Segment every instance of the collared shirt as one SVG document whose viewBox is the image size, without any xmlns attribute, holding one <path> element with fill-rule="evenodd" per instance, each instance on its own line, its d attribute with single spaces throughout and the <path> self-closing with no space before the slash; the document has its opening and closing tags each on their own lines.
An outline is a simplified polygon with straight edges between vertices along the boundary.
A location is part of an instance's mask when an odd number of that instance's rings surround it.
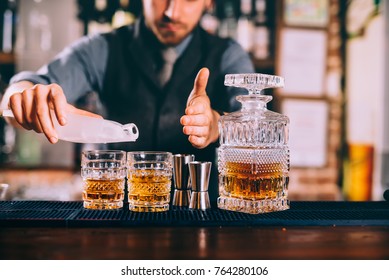
<svg viewBox="0 0 389 280">
<path fill-rule="evenodd" d="M 189 44 L 193 36 L 191 33 L 190 35 L 185 38 L 179 45 L 175 46 L 175 51 L 177 52 L 178 56 L 178 57 L 184 52 L 186 48 Z"/>
</svg>

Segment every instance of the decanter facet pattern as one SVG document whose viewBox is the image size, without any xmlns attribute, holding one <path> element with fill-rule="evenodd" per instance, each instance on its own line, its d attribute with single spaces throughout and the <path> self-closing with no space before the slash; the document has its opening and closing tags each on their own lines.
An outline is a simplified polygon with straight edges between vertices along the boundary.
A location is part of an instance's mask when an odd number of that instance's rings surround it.
<svg viewBox="0 0 389 280">
<path fill-rule="evenodd" d="M 290 154 L 288 144 L 288 135 L 289 119 L 284 115 L 268 110 L 266 105 L 273 97 L 261 94 L 263 89 L 273 87 L 280 87 L 284 85 L 283 77 L 261 74 L 237 74 L 235 75 L 226 75 L 225 85 L 248 88 L 249 94 L 238 96 L 237 100 L 242 103 L 242 110 L 222 116 L 219 121 L 220 145 L 218 153 L 219 190 L 218 207 L 222 209 L 254 214 L 285 210 L 289 209 L 288 190 Z"/>
</svg>

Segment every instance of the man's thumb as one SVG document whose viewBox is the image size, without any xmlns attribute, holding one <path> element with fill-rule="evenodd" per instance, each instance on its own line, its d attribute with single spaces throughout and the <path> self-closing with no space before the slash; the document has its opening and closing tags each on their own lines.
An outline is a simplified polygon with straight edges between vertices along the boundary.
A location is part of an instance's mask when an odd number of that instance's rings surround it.
<svg viewBox="0 0 389 280">
<path fill-rule="evenodd" d="M 194 84 L 193 92 L 195 96 L 202 95 L 206 95 L 206 88 L 209 76 L 209 69 L 207 68 L 202 68 L 198 73 L 195 79 Z"/>
</svg>

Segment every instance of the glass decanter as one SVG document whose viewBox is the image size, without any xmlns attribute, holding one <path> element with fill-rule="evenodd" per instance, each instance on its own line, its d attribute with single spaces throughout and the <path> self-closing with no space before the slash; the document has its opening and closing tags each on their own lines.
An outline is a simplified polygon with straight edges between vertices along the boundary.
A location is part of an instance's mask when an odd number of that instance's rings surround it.
<svg viewBox="0 0 389 280">
<path fill-rule="evenodd" d="M 289 118 L 281 114 L 268 110 L 266 105 L 273 97 L 262 94 L 264 89 L 269 88 L 284 87 L 284 81 L 283 77 L 263 74 L 230 74 L 225 76 L 225 85 L 237 87 L 246 88 L 249 94 L 237 96 L 237 100 L 242 103 L 242 110 L 222 116 L 219 121 L 220 145 L 218 152 L 219 196 L 217 202 L 218 208 L 228 210 L 254 214 L 284 210 L 289 209 L 289 202 L 287 198 L 289 177 L 290 155 L 288 144 Z"/>
</svg>

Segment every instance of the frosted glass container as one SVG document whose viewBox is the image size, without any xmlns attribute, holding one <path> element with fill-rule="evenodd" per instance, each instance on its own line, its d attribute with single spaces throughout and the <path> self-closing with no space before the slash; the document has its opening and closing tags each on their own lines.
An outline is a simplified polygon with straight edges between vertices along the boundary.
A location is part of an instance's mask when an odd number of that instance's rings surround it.
<svg viewBox="0 0 389 280">
<path fill-rule="evenodd" d="M 267 104 L 273 97 L 261 94 L 264 88 L 282 87 L 284 83 L 283 77 L 261 74 L 234 74 L 225 76 L 225 85 L 246 88 L 250 94 L 237 96 L 237 100 L 242 103 L 242 110 L 222 116 L 219 121 L 220 145 L 218 153 L 219 190 L 218 207 L 222 209 L 254 214 L 278 211 L 289 209 L 288 190 L 290 155 L 288 144 L 289 118 L 285 116 L 267 109 Z"/>
</svg>

